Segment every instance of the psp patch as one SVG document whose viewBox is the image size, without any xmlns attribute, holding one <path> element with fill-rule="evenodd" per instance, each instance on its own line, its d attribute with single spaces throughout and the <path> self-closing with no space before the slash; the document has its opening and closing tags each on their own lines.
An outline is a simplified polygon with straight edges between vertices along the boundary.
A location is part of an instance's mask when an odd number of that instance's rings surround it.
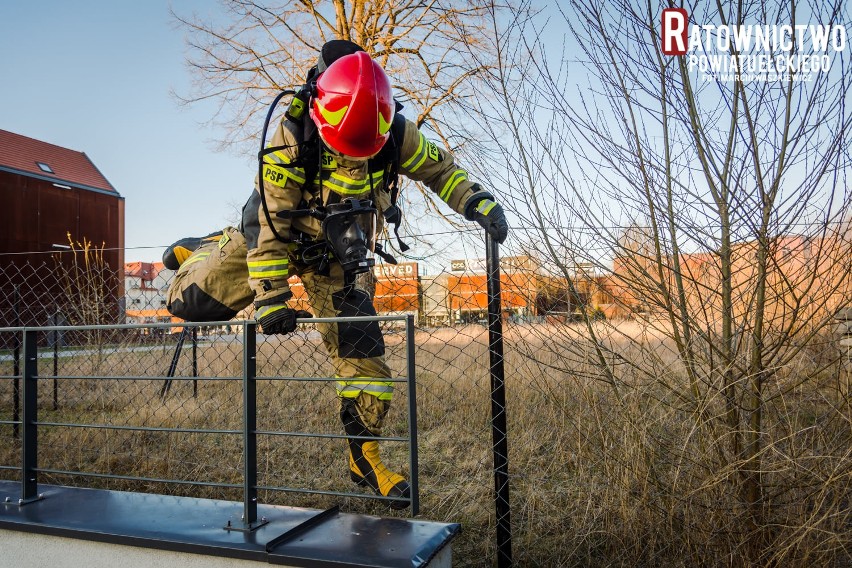
<svg viewBox="0 0 852 568">
<path fill-rule="evenodd" d="M 281 167 L 273 165 L 264 165 L 263 170 L 263 179 L 279 187 L 285 187 L 287 182 L 288 176 L 287 170 Z"/>
<path fill-rule="evenodd" d="M 442 156 L 438 147 L 434 142 L 428 142 L 427 149 L 428 157 L 433 161 L 437 162 L 442 161 Z"/>
<path fill-rule="evenodd" d="M 324 170 L 335 170 L 339 167 L 335 159 L 330 153 L 324 152 L 321 159 L 321 168 Z"/>
</svg>

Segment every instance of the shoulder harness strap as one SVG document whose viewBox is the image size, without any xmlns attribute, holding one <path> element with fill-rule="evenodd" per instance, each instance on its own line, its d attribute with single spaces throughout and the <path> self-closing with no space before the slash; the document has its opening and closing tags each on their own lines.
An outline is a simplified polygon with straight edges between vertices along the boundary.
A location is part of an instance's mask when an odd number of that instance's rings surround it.
<svg viewBox="0 0 852 568">
<path fill-rule="evenodd" d="M 397 101 L 397 112 L 392 123 L 389 139 L 375 160 L 384 165 L 385 173 L 385 186 L 390 193 L 391 206 L 383 212 L 386 221 L 394 226 L 394 233 L 401 252 L 406 252 L 410 247 L 404 243 L 399 235 L 399 229 L 403 215 L 397 204 L 399 193 L 399 172 L 400 154 L 404 136 L 406 119 L 398 112 L 403 106 Z"/>
</svg>

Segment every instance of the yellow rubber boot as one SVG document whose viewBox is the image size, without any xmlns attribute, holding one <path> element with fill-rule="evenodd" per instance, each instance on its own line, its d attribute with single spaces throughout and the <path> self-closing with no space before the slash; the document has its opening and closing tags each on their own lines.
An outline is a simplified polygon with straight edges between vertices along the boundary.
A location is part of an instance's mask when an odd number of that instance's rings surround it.
<svg viewBox="0 0 852 568">
<path fill-rule="evenodd" d="M 348 437 L 350 479 L 361 486 L 370 487 L 376 494 L 396 499 L 387 502 L 393 509 L 403 509 L 409 506 L 411 492 L 409 484 L 404 477 L 388 469 L 381 460 L 378 441 L 370 439 L 379 436 L 388 405 L 370 396 L 361 395 L 358 399 L 341 399 L 341 419 Z M 362 418 L 362 414 L 368 417 L 366 421 L 371 427 L 367 426 Z"/>
<path fill-rule="evenodd" d="M 218 231 L 203 237 L 190 237 L 179 240 L 168 247 L 165 251 L 162 258 L 163 263 L 166 268 L 172 270 L 178 270 L 183 263 L 189 256 L 205 242 L 214 241 L 218 241 L 222 236 L 222 231 Z"/>
<path fill-rule="evenodd" d="M 410 486 L 403 476 L 388 469 L 383 463 L 379 454 L 379 446 L 377 441 L 351 440 L 350 438 L 349 443 L 350 450 L 349 455 L 350 478 L 359 485 L 371 487 L 376 494 L 388 497 L 395 497 L 400 499 L 388 502 L 393 509 L 403 509 L 409 507 L 410 491 Z"/>
<path fill-rule="evenodd" d="M 350 479 L 355 483 L 360 486 L 364 486 L 368 485 L 363 475 L 355 462 L 355 459 L 351 451 L 349 451 L 349 459 Z"/>
</svg>

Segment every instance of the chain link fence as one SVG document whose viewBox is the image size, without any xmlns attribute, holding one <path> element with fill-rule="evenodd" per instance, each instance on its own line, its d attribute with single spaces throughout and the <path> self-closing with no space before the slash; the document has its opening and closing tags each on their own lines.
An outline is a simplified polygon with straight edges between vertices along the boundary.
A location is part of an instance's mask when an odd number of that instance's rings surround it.
<svg viewBox="0 0 852 568">
<path fill-rule="evenodd" d="M 240 500 L 243 469 L 242 425 L 242 326 L 237 323 L 199 327 L 178 351 L 183 325 L 166 311 L 166 293 L 174 273 L 152 263 L 128 263 L 122 275 L 97 262 L 67 265 L 50 263 L 0 266 L 2 326 L 87 326 L 109 324 L 141 324 L 131 329 L 64 329 L 39 332 L 39 463 L 40 481 L 46 483 Z M 415 332 L 421 516 L 434 520 L 463 523 L 464 531 L 455 547 L 462 565 L 480 565 L 482 557 L 495 557 L 493 459 L 485 275 L 461 271 L 422 278 L 415 263 L 382 266 L 362 286 L 373 292 L 380 315 L 414 315 L 418 324 Z M 304 322 L 292 335 L 257 336 L 257 431 L 291 434 L 258 437 L 258 485 L 260 502 L 322 508 L 342 502 L 348 511 L 399 516 L 381 501 L 349 496 L 362 490 L 350 482 L 345 437 L 340 421 L 331 361 L 313 324 Z M 6 443 L 0 453 L 0 477 L 18 479 L 20 399 L 20 333 L 0 332 L 0 435 Z M 403 384 L 396 387 L 391 411 L 383 430 L 382 459 L 392 469 L 410 478 L 408 396 Z M 387 363 L 395 377 L 406 375 L 405 321 L 383 321 Z M 446 293 L 451 277 L 462 292 L 454 299 Z M 296 305 L 305 300 L 297 280 L 292 280 Z M 519 307 L 511 317 L 529 317 Z"/>
<path fill-rule="evenodd" d="M 507 401 L 504 416 L 508 421 L 508 477 L 512 493 L 512 553 L 518 566 L 693 565 L 724 565 L 747 535 L 740 496 L 730 488 L 737 460 L 720 449 L 725 438 L 713 429 L 726 415 L 726 399 L 711 380 L 693 386 L 687 381 L 666 321 L 644 312 L 637 316 L 636 303 L 592 276 L 571 285 L 543 273 L 528 257 L 512 257 L 502 261 L 503 353 Z M 129 263 L 122 274 L 97 263 L 0 265 L 0 308 L 2 327 L 133 323 L 157 326 L 115 330 L 58 331 L 39 333 L 39 421 L 49 423 L 38 440 L 41 482 L 240 501 L 243 462 L 241 389 L 242 329 L 235 324 L 198 327 L 196 339 L 184 342 L 170 383 L 166 383 L 182 326 L 165 311 L 165 293 L 173 274 L 153 264 Z M 474 262 L 458 261 L 439 274 L 425 275 L 412 263 L 377 268 L 374 281 L 360 284 L 373 292 L 378 314 L 415 316 L 420 515 L 431 520 L 462 523 L 463 531 L 453 545 L 458 566 L 482 566 L 497 558 L 492 402 L 485 270 Z M 817 332 L 765 386 L 770 390 L 763 475 L 776 490 L 772 507 L 776 541 L 768 544 L 788 566 L 849 562 L 852 522 L 848 499 L 852 469 L 849 377 L 841 369 L 836 336 Z M 257 336 L 257 431 L 321 433 L 322 437 L 263 435 L 258 437 L 258 489 L 262 503 L 312 507 L 342 506 L 350 512 L 406 516 L 380 501 L 349 496 L 363 491 L 351 483 L 329 356 L 309 321 L 287 336 Z M 18 480 L 21 443 L 16 422 L 21 334 L 3 332 L 0 341 L 0 479 Z M 394 321 L 381 323 L 393 376 L 405 376 L 405 329 Z M 383 435 L 401 441 L 410 436 L 405 388 L 397 388 Z M 407 444 L 389 441 L 381 445 L 387 466 L 410 477 Z M 804 365 L 816 369 L 810 382 L 795 380 Z M 296 305 L 301 301 L 298 282 L 292 281 Z M 97 428 L 108 422 L 128 429 Z"/>
</svg>

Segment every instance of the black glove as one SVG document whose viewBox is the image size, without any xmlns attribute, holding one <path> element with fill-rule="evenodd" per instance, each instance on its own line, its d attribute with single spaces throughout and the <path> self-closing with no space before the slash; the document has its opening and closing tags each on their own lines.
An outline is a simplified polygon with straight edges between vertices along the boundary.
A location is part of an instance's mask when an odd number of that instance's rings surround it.
<svg viewBox="0 0 852 568">
<path fill-rule="evenodd" d="M 282 304 L 275 304 L 268 306 L 264 306 L 257 308 L 256 317 L 262 328 L 264 334 L 287 334 L 293 332 L 296 328 L 296 318 L 309 318 L 313 316 L 310 313 L 302 310 L 294 310 Z"/>
<path fill-rule="evenodd" d="M 489 234 L 501 244 L 506 240 L 509 228 L 508 223 L 502 208 L 499 204 L 490 199 L 483 199 L 477 203 L 472 212 L 472 219 L 479 223 Z"/>
</svg>

